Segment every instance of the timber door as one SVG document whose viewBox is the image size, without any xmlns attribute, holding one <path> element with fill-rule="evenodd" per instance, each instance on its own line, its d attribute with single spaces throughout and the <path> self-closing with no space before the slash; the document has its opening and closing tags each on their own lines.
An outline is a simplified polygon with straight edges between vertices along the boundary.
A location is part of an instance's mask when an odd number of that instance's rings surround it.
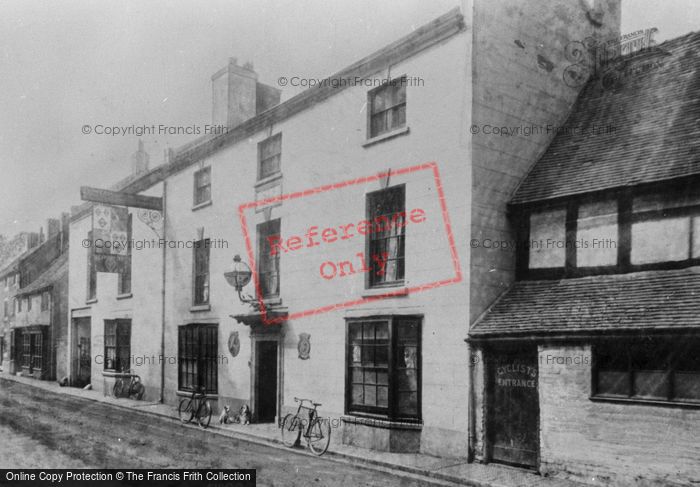
<svg viewBox="0 0 700 487">
<path fill-rule="evenodd" d="M 76 386 L 81 387 L 91 383 L 91 365 L 92 361 L 91 342 L 91 322 L 90 318 L 74 318 L 73 321 L 74 350 L 73 355 L 73 377 L 72 384 Z"/>
<path fill-rule="evenodd" d="M 537 468 L 539 452 L 539 414 L 537 348 L 533 345 L 525 345 L 517 349 L 493 351 L 489 364 L 489 411 L 488 432 L 489 456 L 492 461 Z"/>
<path fill-rule="evenodd" d="M 254 414 L 258 422 L 274 422 L 277 411 L 277 341 L 256 341 L 256 369 L 257 373 L 256 382 L 256 401 Z"/>
</svg>

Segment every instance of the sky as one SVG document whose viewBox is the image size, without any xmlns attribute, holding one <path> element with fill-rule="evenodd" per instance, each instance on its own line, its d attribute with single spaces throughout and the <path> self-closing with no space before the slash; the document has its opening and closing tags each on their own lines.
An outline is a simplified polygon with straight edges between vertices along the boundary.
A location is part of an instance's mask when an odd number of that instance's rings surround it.
<svg viewBox="0 0 700 487">
<path fill-rule="evenodd" d="M 11 236 L 21 231 L 37 231 L 47 220 L 79 203 L 80 185 L 107 187 L 130 173 L 130 156 L 137 148 L 138 137 L 83 134 L 83 126 L 203 126 L 211 122 L 211 75 L 236 56 L 240 64 L 252 60 L 260 81 L 275 85 L 279 76 L 325 77 L 461 4 L 460 0 L 289 0 L 149 0 L 101 1 L 75 0 L 49 1 L 1 0 L 0 9 L 0 234 Z M 696 0 L 622 0 L 622 33 L 657 26 L 657 42 L 700 29 L 700 2 Z M 143 136 L 153 167 L 163 162 L 163 151 L 194 139 L 192 135 Z M 288 99 L 301 88 L 286 87 L 281 97 Z"/>
</svg>

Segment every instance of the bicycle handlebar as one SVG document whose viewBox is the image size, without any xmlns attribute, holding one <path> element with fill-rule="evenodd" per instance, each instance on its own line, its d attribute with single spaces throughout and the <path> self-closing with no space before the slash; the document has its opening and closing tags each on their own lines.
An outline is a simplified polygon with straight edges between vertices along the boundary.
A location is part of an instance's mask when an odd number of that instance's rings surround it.
<svg viewBox="0 0 700 487">
<path fill-rule="evenodd" d="M 303 403 L 304 401 L 308 402 L 317 407 L 322 405 L 321 403 L 317 403 L 310 399 L 300 398 L 294 397 L 294 401 L 297 402 Z"/>
</svg>

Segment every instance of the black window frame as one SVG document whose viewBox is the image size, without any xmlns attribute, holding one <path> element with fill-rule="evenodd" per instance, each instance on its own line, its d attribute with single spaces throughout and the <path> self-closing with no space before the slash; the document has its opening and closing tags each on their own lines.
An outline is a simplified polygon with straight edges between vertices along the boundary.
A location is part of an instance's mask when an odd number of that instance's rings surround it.
<svg viewBox="0 0 700 487">
<path fill-rule="evenodd" d="M 218 362 L 219 358 L 218 347 L 218 324 L 202 323 L 192 323 L 178 326 L 178 391 L 191 392 L 202 385 L 206 394 L 214 395 L 218 394 Z M 193 377 L 191 382 L 186 378 Z"/>
<path fill-rule="evenodd" d="M 281 262 L 280 252 L 279 251 L 272 255 L 271 246 L 268 239 L 269 237 L 281 235 L 281 219 L 277 218 L 269 221 L 258 224 L 256 228 L 258 245 L 257 246 L 257 276 L 259 283 L 260 298 L 265 299 L 277 298 L 280 296 L 281 284 L 280 268 Z M 274 281 L 274 287 L 272 281 Z"/>
<path fill-rule="evenodd" d="M 367 97 L 368 114 L 367 125 L 368 140 L 404 129 L 407 125 L 407 103 L 406 76 L 402 75 L 389 81 L 380 86 L 369 91 Z M 376 97 L 384 92 L 393 90 L 403 91 L 403 101 L 384 107 L 380 110 L 375 111 L 376 107 Z M 392 126 L 394 110 L 403 107 L 403 122 L 397 126 Z M 382 130 L 376 131 L 374 120 L 380 116 L 387 116 L 386 128 Z M 391 98 L 395 96 L 392 93 Z"/>
<path fill-rule="evenodd" d="M 193 206 L 196 207 L 212 202 L 211 166 L 207 166 L 195 171 L 193 178 Z M 208 174 L 208 182 L 203 185 L 201 179 L 204 174 Z M 204 198 L 204 193 L 206 189 L 208 192 L 208 198 Z"/>
<path fill-rule="evenodd" d="M 114 371 L 118 372 L 127 371 L 131 368 L 131 320 L 126 320 L 119 319 L 115 320 L 104 320 L 104 347 L 103 366 L 104 370 Z"/>
<path fill-rule="evenodd" d="M 700 361 L 695 354 L 697 362 L 697 370 L 690 371 L 684 370 L 678 370 L 678 364 L 683 358 L 680 351 L 684 348 L 700 347 L 700 336 L 684 337 L 661 337 L 647 336 L 614 340 L 599 340 L 593 343 L 592 350 L 591 399 L 637 403 L 646 403 L 672 406 L 677 405 L 700 408 L 700 396 L 695 399 L 680 398 L 676 396 L 677 381 L 676 372 L 697 372 L 700 377 Z M 635 373 L 646 372 L 663 372 L 665 381 L 662 385 L 667 389 L 666 397 L 662 397 L 637 394 L 635 378 Z M 621 393 L 605 393 L 600 391 L 600 372 L 604 370 L 610 372 L 617 372 L 626 375 L 624 385 L 626 390 Z M 653 364 L 646 368 L 637 367 L 635 362 L 639 363 L 639 357 L 643 351 L 643 347 L 656 348 L 663 353 L 662 368 L 653 368 Z M 615 368 L 603 369 L 604 355 L 612 355 L 613 353 L 619 356 L 615 358 L 627 367 L 622 371 Z"/>
<path fill-rule="evenodd" d="M 370 268 L 365 278 L 365 285 L 366 289 L 375 288 L 402 286 L 405 282 L 406 270 L 406 190 L 405 183 L 366 194 L 366 218 L 370 225 L 372 231 L 367 232 L 365 245 L 366 249 L 367 263 Z M 379 241 L 389 242 L 392 238 L 398 240 L 398 252 L 397 257 L 387 258 L 384 269 L 385 273 L 379 276 L 376 268 L 377 264 L 371 256 L 377 252 L 377 245 Z M 376 220 L 384 216 L 392 216 L 397 212 L 402 215 L 400 235 L 383 236 L 384 234 L 376 231 Z M 401 208 L 391 213 L 375 213 L 374 199 L 385 198 L 392 192 L 401 192 Z M 396 261 L 396 273 L 393 279 L 385 279 L 389 261 Z M 394 221 L 389 217 L 390 222 Z"/>
<path fill-rule="evenodd" d="M 281 173 L 282 138 L 282 133 L 280 132 L 265 139 L 257 144 L 258 153 L 257 162 L 257 179 L 258 181 L 276 176 Z M 266 148 L 275 144 L 278 144 L 278 151 L 271 154 L 264 158 L 263 157 Z M 264 172 L 265 164 L 275 160 L 276 169 L 270 172 L 265 170 Z"/>
<path fill-rule="evenodd" d="M 618 274 L 654 270 L 678 269 L 700 265 L 700 257 L 692 258 L 693 240 L 689 245 L 689 254 L 686 260 L 665 261 L 637 264 L 631 263 L 632 224 L 648 220 L 681 217 L 700 217 L 700 204 L 634 212 L 632 206 L 635 197 L 658 193 L 666 194 L 670 196 L 692 191 L 700 182 L 700 178 L 691 178 L 680 182 L 676 181 L 665 184 L 659 183 L 644 185 L 634 188 L 617 188 L 543 202 L 539 202 L 510 206 L 511 220 L 515 223 L 517 247 L 516 254 L 516 280 L 557 279 L 583 277 L 593 275 Z M 614 265 L 583 267 L 576 267 L 576 239 L 579 206 L 604 199 L 613 199 L 617 201 L 617 261 Z M 566 252 L 565 265 L 561 267 L 539 268 L 533 269 L 529 268 L 530 226 L 529 219 L 532 212 L 546 210 L 554 210 L 563 206 L 567 208 L 566 229 Z M 689 238 L 700 238 L 700 235 L 694 235 L 691 228 Z"/>
<path fill-rule="evenodd" d="M 194 306 L 208 305 L 210 302 L 210 297 L 211 251 L 210 238 L 204 238 L 195 242 L 193 250 L 193 261 L 192 302 Z"/>
<path fill-rule="evenodd" d="M 43 311 L 48 311 L 50 307 L 50 300 L 51 298 L 50 293 L 47 289 L 46 291 L 42 291 L 41 296 L 40 310 Z"/>
<path fill-rule="evenodd" d="M 389 316 L 376 316 L 357 318 L 346 318 L 345 393 L 345 415 L 374 418 L 391 421 L 422 423 L 422 348 L 423 316 L 417 315 L 391 315 Z M 386 344 L 388 353 L 387 360 L 388 395 L 386 407 L 353 404 L 353 385 L 382 386 L 377 379 L 374 384 L 366 382 L 358 383 L 353 380 L 353 369 L 361 369 L 364 375 L 365 369 L 377 369 L 376 363 L 364 368 L 361 356 L 359 367 L 353 357 L 353 347 L 357 347 L 357 343 L 353 343 L 351 338 L 353 326 L 364 326 L 365 323 L 386 324 L 388 329 L 388 339 Z M 401 392 L 412 393 L 412 390 L 400 391 L 400 379 L 397 371 L 407 368 L 399 365 L 401 359 L 398 355 L 399 346 L 399 327 L 414 323 L 417 330 L 415 349 L 414 365 L 416 386 L 416 410 L 414 414 L 400 412 L 398 399 Z M 370 346 L 377 347 L 372 343 Z"/>
</svg>

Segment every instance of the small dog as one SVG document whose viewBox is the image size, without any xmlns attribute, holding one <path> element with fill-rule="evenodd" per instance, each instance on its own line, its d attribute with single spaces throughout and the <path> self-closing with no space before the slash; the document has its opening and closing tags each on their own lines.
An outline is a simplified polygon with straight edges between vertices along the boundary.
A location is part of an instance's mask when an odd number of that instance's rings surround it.
<svg viewBox="0 0 700 487">
<path fill-rule="evenodd" d="M 222 424 L 227 424 L 231 422 L 233 422 L 231 417 L 230 416 L 230 409 L 228 405 L 226 405 L 221 413 L 219 419 L 219 423 Z"/>
<path fill-rule="evenodd" d="M 246 425 L 250 424 L 251 415 L 249 406 L 246 404 L 241 407 L 240 410 L 238 418 L 240 424 Z"/>
</svg>

